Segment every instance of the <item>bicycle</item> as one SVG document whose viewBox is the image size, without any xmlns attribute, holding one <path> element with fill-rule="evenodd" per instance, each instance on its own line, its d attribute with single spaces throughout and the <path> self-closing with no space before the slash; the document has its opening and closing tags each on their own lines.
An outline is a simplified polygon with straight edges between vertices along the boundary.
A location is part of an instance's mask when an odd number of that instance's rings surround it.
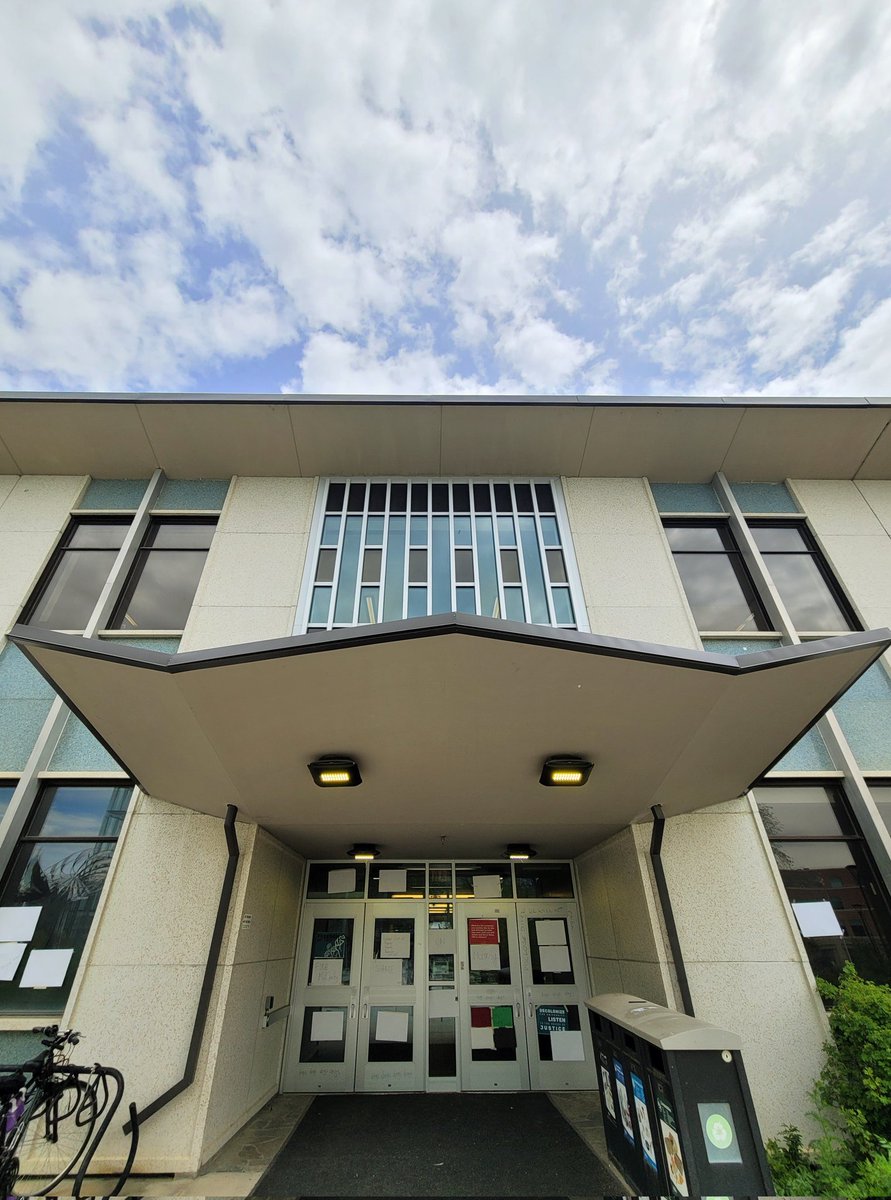
<svg viewBox="0 0 891 1200">
<path fill-rule="evenodd" d="M 123 1077 L 114 1068 L 73 1066 L 69 1060 L 72 1049 L 80 1042 L 80 1035 L 71 1029 L 60 1032 L 56 1025 L 36 1029 L 46 1050 L 19 1067 L 0 1066 L 0 1095 L 0 1197 L 10 1197 L 21 1168 L 29 1178 L 40 1180 L 40 1189 L 30 1189 L 30 1195 L 46 1195 L 76 1169 L 75 1196 L 97 1146 L 119 1104 L 123 1088 Z M 92 1137 L 98 1120 L 105 1114 L 96 1137 Z M 134 1147 L 128 1160 L 127 1175 L 133 1158 Z M 109 1087 L 109 1078 L 115 1086 L 114 1092 Z"/>
</svg>

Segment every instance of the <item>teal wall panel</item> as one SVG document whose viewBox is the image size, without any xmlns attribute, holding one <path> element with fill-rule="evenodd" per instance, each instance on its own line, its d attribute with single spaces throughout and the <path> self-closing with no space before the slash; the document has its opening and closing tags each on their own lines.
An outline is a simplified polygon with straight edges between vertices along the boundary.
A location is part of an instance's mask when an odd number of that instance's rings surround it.
<svg viewBox="0 0 891 1200">
<path fill-rule="evenodd" d="M 154 508 L 159 509 L 191 510 L 200 511 L 214 511 L 222 509 L 229 487 L 229 480 L 166 480 Z"/>
<path fill-rule="evenodd" d="M 744 513 L 787 513 L 798 514 L 800 511 L 789 491 L 783 483 L 754 483 L 732 483 L 730 487 L 737 502 Z"/>
<path fill-rule="evenodd" d="M 724 510 L 718 497 L 711 485 L 707 484 L 667 483 L 651 483 L 651 489 L 660 512 L 720 513 Z"/>
<path fill-rule="evenodd" d="M 49 712 L 54 694 L 52 689 L 16 646 L 8 643 L 0 654 L 0 771 L 19 771 L 24 768 Z"/>
<path fill-rule="evenodd" d="M 834 711 L 861 770 L 891 770 L 891 680 L 881 664 L 876 662 L 848 691 L 834 707 Z"/>
<path fill-rule="evenodd" d="M 142 501 L 148 481 L 144 480 L 114 479 L 96 479 L 91 482 L 79 507 L 83 509 L 110 510 L 135 510 Z"/>
<path fill-rule="evenodd" d="M 85 771 L 121 771 L 121 767 L 78 719 L 72 714 L 68 718 L 50 762 L 49 770 L 78 772 Z"/>
</svg>

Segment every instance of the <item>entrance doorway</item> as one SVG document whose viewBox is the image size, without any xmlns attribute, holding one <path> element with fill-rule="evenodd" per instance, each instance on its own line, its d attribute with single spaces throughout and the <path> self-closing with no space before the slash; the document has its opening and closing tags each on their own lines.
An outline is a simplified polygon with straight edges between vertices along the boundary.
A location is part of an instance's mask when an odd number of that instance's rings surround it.
<svg viewBox="0 0 891 1200">
<path fill-rule="evenodd" d="M 590 993 L 571 863 L 380 863 L 371 864 L 311 863 L 299 937 L 282 1091 L 338 1092 L 579 1090 L 597 1087 L 584 1000 Z"/>
</svg>

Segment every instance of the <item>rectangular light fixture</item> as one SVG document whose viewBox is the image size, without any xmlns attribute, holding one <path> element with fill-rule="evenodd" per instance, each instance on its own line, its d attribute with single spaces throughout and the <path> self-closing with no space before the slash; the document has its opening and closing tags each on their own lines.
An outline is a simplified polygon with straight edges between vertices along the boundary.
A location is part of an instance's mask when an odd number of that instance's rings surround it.
<svg viewBox="0 0 891 1200">
<path fill-rule="evenodd" d="M 321 787 L 349 787 L 358 786 L 362 781 L 357 763 L 353 760 L 343 756 L 327 755 L 309 763 L 308 768 L 315 783 Z"/>
<path fill-rule="evenodd" d="M 592 762 L 573 756 L 560 756 L 547 759 L 543 765 L 539 783 L 545 786 L 570 787 L 583 785 L 588 779 L 593 767 Z"/>
</svg>

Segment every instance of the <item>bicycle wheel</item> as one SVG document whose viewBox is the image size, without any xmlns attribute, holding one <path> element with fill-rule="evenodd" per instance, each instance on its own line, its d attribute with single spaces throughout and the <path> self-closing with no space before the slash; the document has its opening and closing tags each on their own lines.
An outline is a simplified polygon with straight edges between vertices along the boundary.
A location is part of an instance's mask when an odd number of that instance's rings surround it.
<svg viewBox="0 0 891 1200">
<path fill-rule="evenodd" d="M 91 1090 L 77 1078 L 70 1077 L 51 1081 L 46 1086 L 46 1097 L 35 1110 L 18 1148 L 21 1176 L 33 1181 L 29 1189 L 29 1195 L 46 1195 L 63 1179 L 76 1171 L 91 1140 L 96 1120 L 96 1102 Z"/>
</svg>

